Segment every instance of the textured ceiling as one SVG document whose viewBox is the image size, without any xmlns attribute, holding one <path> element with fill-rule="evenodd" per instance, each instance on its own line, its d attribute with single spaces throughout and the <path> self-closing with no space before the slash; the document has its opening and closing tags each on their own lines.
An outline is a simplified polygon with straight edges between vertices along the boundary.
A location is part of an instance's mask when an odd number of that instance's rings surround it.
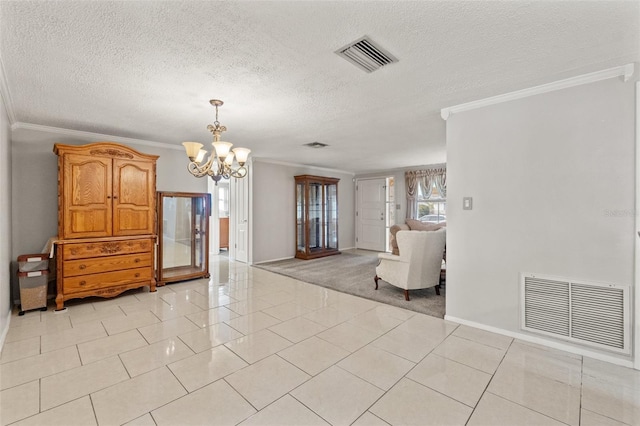
<svg viewBox="0 0 640 426">
<path fill-rule="evenodd" d="M 226 102 L 220 110 L 220 122 L 229 129 L 223 139 L 252 149 L 253 156 L 359 172 L 366 172 L 446 162 L 445 125 L 438 112 L 442 108 L 640 60 L 639 2 L 429 2 L 393 1 L 206 2 L 4 1 L 0 2 L 0 55 L 17 122 L 57 127 L 180 145 L 185 139 L 207 143 L 211 140 L 206 126 L 214 121 L 214 110 L 207 101 L 215 97 Z M 334 51 L 366 34 L 400 60 L 369 75 L 336 55 Z M 330 145 L 320 150 L 302 146 L 315 140 Z"/>
</svg>

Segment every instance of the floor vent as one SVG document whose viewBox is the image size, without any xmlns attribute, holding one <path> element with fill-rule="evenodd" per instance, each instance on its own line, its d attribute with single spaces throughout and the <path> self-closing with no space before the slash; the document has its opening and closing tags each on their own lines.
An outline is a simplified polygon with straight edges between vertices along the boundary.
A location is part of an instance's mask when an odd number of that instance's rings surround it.
<svg viewBox="0 0 640 426">
<path fill-rule="evenodd" d="M 370 73 L 386 65 L 393 63 L 398 62 L 398 59 L 377 45 L 371 40 L 365 36 L 360 39 L 345 46 L 335 52 L 337 54 L 368 73 Z"/>
<path fill-rule="evenodd" d="M 630 321 L 629 288 L 611 284 L 589 283 L 533 274 L 523 274 L 521 281 L 521 329 L 555 337 L 577 343 L 626 354 L 630 354 Z"/>
</svg>

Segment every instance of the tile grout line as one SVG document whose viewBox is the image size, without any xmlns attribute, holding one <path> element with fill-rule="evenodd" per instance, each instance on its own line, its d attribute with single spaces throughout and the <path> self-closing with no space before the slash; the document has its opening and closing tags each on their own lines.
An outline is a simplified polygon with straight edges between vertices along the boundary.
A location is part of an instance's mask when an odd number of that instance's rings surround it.
<svg viewBox="0 0 640 426">
<path fill-rule="evenodd" d="M 584 380 L 584 358 L 582 355 L 581 357 L 580 381 L 580 395 L 578 413 L 578 424 L 579 426 L 582 422 L 582 410 L 583 398 L 584 388 L 583 384 Z"/>
<path fill-rule="evenodd" d="M 252 415 L 252 416 L 259 413 L 261 410 L 256 407 L 238 390 L 228 381 L 225 379 L 229 376 L 234 373 L 231 373 L 213 382 L 214 383 L 218 382 L 220 380 L 224 381 L 227 385 L 252 407 L 257 412 L 253 414 Z M 206 386 L 213 384 L 211 383 L 207 385 Z M 249 367 L 247 366 L 242 369 Z M 206 387 L 204 386 L 199 389 Z M 242 370 L 241 368 L 240 370 L 236 370 L 238 371 Z M 242 420 L 246 420 L 246 418 Z M 265 406 L 263 409 L 266 408 Z M 250 363 L 249 366 L 251 365 Z"/>
<path fill-rule="evenodd" d="M 90 402 L 94 417 L 97 426 L 98 425 L 100 424 L 98 420 L 96 411 L 94 403 L 92 394 L 90 394 L 88 395 L 89 399 L 89 403 Z"/>
<path fill-rule="evenodd" d="M 473 416 L 477 407 L 480 403 L 487 392 L 489 387 L 495 376 L 495 375 L 502 364 L 509 351 L 514 343 L 515 339 L 512 339 L 505 351 L 500 361 L 496 367 L 479 398 L 477 403 L 473 408 L 471 413 L 469 417 L 465 423 L 466 426 L 470 420 Z"/>
<path fill-rule="evenodd" d="M 284 395 L 288 395 L 316 415 L 327 423 L 327 424 L 332 425 L 332 423 L 326 419 L 321 415 L 308 406 L 293 395 L 292 396 L 291 391 L 288 393 Z M 316 376 L 311 376 L 314 377 Z"/>
</svg>

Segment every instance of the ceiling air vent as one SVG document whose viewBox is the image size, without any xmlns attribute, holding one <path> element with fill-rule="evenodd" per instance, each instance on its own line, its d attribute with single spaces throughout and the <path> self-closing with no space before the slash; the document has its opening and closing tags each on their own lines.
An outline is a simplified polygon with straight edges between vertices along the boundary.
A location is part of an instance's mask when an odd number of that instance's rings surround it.
<svg viewBox="0 0 640 426">
<path fill-rule="evenodd" d="M 338 50 L 335 53 L 367 72 L 370 73 L 386 65 L 393 63 L 398 62 L 398 59 L 377 45 L 370 39 L 365 36 L 358 40 L 349 44 Z"/>
</svg>

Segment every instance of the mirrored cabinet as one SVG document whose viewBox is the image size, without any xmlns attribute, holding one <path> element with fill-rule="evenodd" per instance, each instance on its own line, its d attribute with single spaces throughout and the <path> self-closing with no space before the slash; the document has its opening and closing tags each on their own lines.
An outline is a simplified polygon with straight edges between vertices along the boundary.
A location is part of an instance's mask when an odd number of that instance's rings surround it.
<svg viewBox="0 0 640 426">
<path fill-rule="evenodd" d="M 211 208 L 211 198 L 209 193 L 157 192 L 158 232 L 157 273 L 157 286 L 165 285 L 166 283 L 191 279 L 209 277 L 208 246 L 209 238 L 209 219 Z"/>
<path fill-rule="evenodd" d="M 307 175 L 295 176 L 296 196 L 296 258 L 309 259 L 331 255 L 340 253 L 338 249 L 338 178 Z"/>
</svg>

